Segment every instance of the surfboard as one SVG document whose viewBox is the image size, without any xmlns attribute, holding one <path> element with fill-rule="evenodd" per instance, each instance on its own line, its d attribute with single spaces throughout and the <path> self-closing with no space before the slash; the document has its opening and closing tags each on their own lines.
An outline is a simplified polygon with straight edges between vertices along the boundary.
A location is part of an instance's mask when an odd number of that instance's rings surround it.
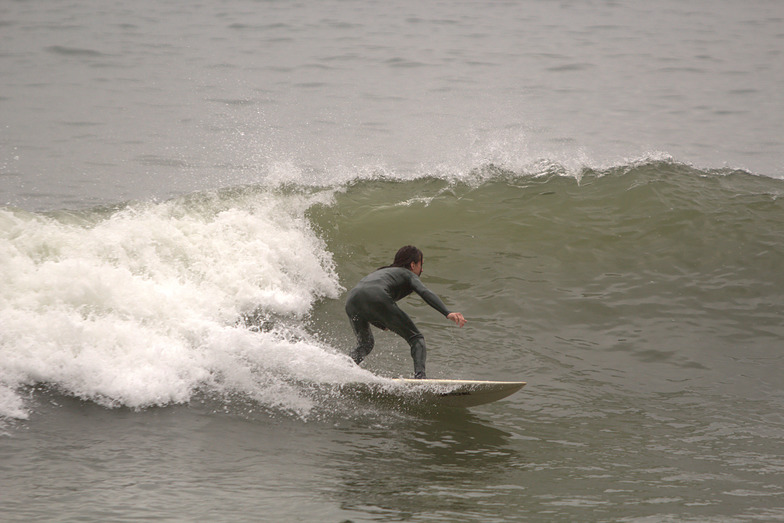
<svg viewBox="0 0 784 523">
<path fill-rule="evenodd" d="M 399 378 L 375 382 L 352 383 L 349 387 L 359 393 L 370 394 L 375 398 L 417 404 L 467 408 L 497 401 L 512 395 L 526 385 L 526 382 L 510 381 L 461 380 L 443 379 L 413 379 Z"/>
</svg>

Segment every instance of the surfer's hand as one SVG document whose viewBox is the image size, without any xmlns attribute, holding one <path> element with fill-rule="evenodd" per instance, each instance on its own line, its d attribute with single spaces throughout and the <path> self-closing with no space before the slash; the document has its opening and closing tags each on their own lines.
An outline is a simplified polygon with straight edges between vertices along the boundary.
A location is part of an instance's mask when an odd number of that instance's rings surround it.
<svg viewBox="0 0 784 523">
<path fill-rule="evenodd" d="M 453 321 L 460 327 L 462 327 L 467 322 L 466 320 L 461 313 L 457 312 L 453 312 L 449 314 L 448 313 L 447 318 L 452 321 Z"/>
</svg>

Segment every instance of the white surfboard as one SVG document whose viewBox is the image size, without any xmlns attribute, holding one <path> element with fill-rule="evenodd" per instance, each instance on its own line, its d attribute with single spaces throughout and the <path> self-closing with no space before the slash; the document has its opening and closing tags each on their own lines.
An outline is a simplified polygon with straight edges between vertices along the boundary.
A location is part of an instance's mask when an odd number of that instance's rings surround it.
<svg viewBox="0 0 784 523">
<path fill-rule="evenodd" d="M 368 382 L 347 384 L 350 389 L 363 394 L 369 394 L 377 398 L 415 404 L 457 407 L 471 407 L 497 401 L 513 394 L 525 386 L 527 382 L 504 381 L 462 380 L 438 379 L 410 379 L 401 378 L 374 382 Z"/>
</svg>

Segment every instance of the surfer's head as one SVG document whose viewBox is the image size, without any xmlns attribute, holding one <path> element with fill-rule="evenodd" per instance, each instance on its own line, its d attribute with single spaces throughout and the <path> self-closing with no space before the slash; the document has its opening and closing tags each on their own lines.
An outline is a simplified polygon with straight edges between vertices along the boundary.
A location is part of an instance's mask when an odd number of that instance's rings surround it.
<svg viewBox="0 0 784 523">
<path fill-rule="evenodd" d="M 406 268 L 413 271 L 418 275 L 422 273 L 423 254 L 421 250 L 412 245 L 408 245 L 400 248 L 397 252 L 391 267 L 399 267 Z"/>
</svg>

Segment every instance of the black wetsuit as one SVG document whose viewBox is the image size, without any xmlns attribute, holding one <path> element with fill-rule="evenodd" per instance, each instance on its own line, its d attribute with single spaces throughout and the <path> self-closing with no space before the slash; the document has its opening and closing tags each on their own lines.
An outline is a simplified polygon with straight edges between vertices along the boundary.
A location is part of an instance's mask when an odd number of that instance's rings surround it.
<svg viewBox="0 0 784 523">
<path fill-rule="evenodd" d="M 389 329 L 402 337 L 409 343 L 414 364 L 415 378 L 425 378 L 426 347 L 423 336 L 408 315 L 394 303 L 415 291 L 431 306 L 446 316 L 450 313 L 439 297 L 425 287 L 417 275 L 409 269 L 397 267 L 389 267 L 377 270 L 364 278 L 348 293 L 345 309 L 359 343 L 350 356 L 359 364 L 371 351 L 374 345 L 374 338 L 370 328 L 370 324 L 385 330 Z"/>
</svg>

